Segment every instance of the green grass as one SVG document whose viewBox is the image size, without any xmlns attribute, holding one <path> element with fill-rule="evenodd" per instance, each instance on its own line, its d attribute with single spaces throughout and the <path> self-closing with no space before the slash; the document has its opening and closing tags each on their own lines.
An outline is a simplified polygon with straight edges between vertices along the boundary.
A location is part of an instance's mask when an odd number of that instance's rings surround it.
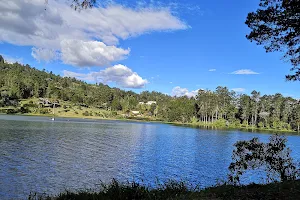
<svg viewBox="0 0 300 200">
<path fill-rule="evenodd" d="M 213 199 L 218 200 L 224 199 L 228 200 L 241 199 L 262 199 L 266 200 L 296 199 L 300 199 L 300 181 L 288 181 L 281 183 L 273 183 L 265 185 L 252 184 L 245 186 L 239 186 L 225 185 L 207 188 L 202 190 L 189 186 L 184 182 L 169 181 L 154 188 L 152 188 L 139 184 L 135 182 L 122 184 L 114 179 L 110 184 L 104 185 L 97 191 L 90 190 L 73 192 L 67 191 L 56 196 L 38 195 L 33 193 L 29 196 L 28 200 L 124 200 L 128 199 L 137 200 L 163 200 L 168 199 L 176 200 Z"/>
<path fill-rule="evenodd" d="M 55 117 L 72 118 L 98 119 L 119 120 L 137 121 L 154 122 L 164 123 L 181 126 L 187 126 L 197 128 L 204 128 L 226 130 L 236 130 L 251 131 L 255 131 L 263 133 L 297 133 L 297 131 L 289 130 L 281 130 L 269 128 L 258 128 L 249 126 L 244 128 L 240 123 L 239 125 L 231 124 L 227 127 L 225 123 L 225 120 L 221 121 L 216 121 L 213 123 L 197 122 L 196 118 L 192 123 L 172 122 L 168 122 L 161 119 L 156 118 L 152 117 L 135 117 L 137 116 L 126 117 L 122 116 L 123 112 L 110 111 L 93 107 L 88 108 L 75 105 L 70 102 L 64 101 L 60 101 L 61 106 L 55 109 Z M 53 117 L 52 108 L 42 108 L 28 107 L 30 112 L 24 114 L 24 115 L 35 116 L 44 116 Z M 38 100 L 37 98 L 32 98 L 30 99 L 21 99 L 19 108 L 13 107 L 8 107 L 0 108 L 0 113 L 7 113 L 7 110 L 14 111 L 10 114 L 22 114 L 16 111 L 22 106 L 27 105 L 31 102 L 35 105 L 37 104 Z M 87 116 L 86 113 L 90 113 Z"/>
</svg>

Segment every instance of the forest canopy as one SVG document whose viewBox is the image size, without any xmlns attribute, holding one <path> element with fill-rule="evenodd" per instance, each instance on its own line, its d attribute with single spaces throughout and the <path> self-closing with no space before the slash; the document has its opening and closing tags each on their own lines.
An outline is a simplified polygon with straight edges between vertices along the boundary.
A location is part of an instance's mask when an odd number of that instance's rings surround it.
<svg viewBox="0 0 300 200">
<path fill-rule="evenodd" d="M 75 105 L 85 105 L 92 108 L 99 108 L 122 113 L 126 113 L 133 110 L 138 110 L 149 115 L 153 118 L 171 122 L 190 123 L 199 123 L 203 125 L 223 126 L 232 127 L 251 127 L 282 130 L 299 130 L 300 126 L 300 104 L 299 100 L 289 97 L 285 97 L 279 93 L 272 95 L 263 95 L 257 91 L 252 91 L 250 95 L 246 94 L 238 94 L 230 90 L 226 87 L 219 86 L 214 91 L 208 90 L 199 90 L 195 97 L 189 98 L 185 96 L 181 97 L 176 97 L 153 91 L 144 91 L 139 94 L 132 91 L 127 91 L 116 88 L 112 88 L 101 83 L 97 84 L 89 84 L 74 78 L 59 76 L 45 70 L 40 70 L 33 68 L 28 65 L 24 65 L 17 63 L 10 64 L 5 62 L 1 55 L 0 58 L 0 107 L 9 106 L 13 102 L 17 102 L 21 99 L 42 98 L 46 98 L 69 102 Z M 147 106 L 140 103 L 150 101 L 156 101 L 155 105 Z"/>
</svg>

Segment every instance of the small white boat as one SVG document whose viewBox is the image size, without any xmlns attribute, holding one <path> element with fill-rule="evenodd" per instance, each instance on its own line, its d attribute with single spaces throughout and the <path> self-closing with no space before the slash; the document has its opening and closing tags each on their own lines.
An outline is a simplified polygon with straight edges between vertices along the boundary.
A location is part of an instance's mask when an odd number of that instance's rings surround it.
<svg viewBox="0 0 300 200">
<path fill-rule="evenodd" d="M 55 107 L 55 102 L 53 105 L 53 117 L 51 119 L 53 122 L 55 120 L 54 115 L 55 117 L 55 109 L 54 111 Z"/>
</svg>

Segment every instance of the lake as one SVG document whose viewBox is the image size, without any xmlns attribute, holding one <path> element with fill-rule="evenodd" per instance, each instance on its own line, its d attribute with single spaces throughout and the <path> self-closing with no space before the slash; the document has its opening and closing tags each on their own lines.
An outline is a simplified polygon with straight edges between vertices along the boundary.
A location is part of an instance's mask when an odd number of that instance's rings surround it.
<svg viewBox="0 0 300 200">
<path fill-rule="evenodd" d="M 182 180 L 205 187 L 215 184 L 218 180 L 225 179 L 228 172 L 227 168 L 230 162 L 234 143 L 239 140 L 247 140 L 257 137 L 264 141 L 268 140 L 270 134 L 263 134 L 237 131 L 207 130 L 156 123 L 100 120 L 71 119 L 59 118 L 52 122 L 49 117 L 35 117 L 0 115 L 0 199 L 26 199 L 31 191 L 40 193 L 55 194 L 62 192 L 66 189 L 74 190 L 88 188 L 97 188 L 101 182 L 108 182 L 113 178 L 123 181 L 134 180 L 153 186 L 157 181 L 165 181 L 169 179 Z M 300 137 L 296 135 L 288 135 L 288 145 L 292 150 L 292 155 L 296 160 L 300 159 Z M 245 177 L 246 183 L 257 179 L 256 173 Z"/>
</svg>

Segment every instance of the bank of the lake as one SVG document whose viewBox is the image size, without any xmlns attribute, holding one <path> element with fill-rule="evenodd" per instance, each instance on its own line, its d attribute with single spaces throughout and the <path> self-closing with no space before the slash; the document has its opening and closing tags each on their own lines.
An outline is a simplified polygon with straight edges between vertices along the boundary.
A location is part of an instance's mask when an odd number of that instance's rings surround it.
<svg viewBox="0 0 300 200">
<path fill-rule="evenodd" d="M 254 126 L 236 121 L 230 122 L 224 119 L 213 120 L 204 122 L 198 119 L 194 116 L 190 119 L 188 119 L 181 121 L 175 120 L 171 120 L 167 118 L 161 118 L 154 115 L 150 115 L 145 111 L 141 112 L 136 110 L 140 114 L 133 113 L 132 110 L 122 111 L 113 111 L 109 109 L 105 109 L 97 107 L 75 104 L 69 101 L 59 101 L 58 106 L 54 109 L 50 106 L 45 107 L 40 104 L 40 100 L 37 98 L 31 98 L 29 99 L 21 99 L 18 106 L 8 106 L 0 107 L 0 113 L 17 114 L 17 115 L 21 114 L 31 116 L 44 116 L 53 117 L 76 118 L 108 120 L 138 121 L 147 122 L 155 122 L 171 124 L 176 125 L 193 127 L 200 128 L 222 129 L 227 130 L 238 130 L 259 132 L 280 133 L 298 133 L 298 131 L 292 129 L 290 125 L 286 126 L 273 126 L 261 124 Z"/>
<path fill-rule="evenodd" d="M 165 121 L 161 119 L 137 117 L 126 117 L 119 115 L 115 117 L 110 117 L 88 116 L 80 116 L 75 114 L 71 115 L 57 114 L 53 115 L 53 114 L 28 113 L 16 113 L 13 115 L 28 116 L 37 116 L 46 117 L 53 118 L 51 117 L 58 118 L 74 118 L 83 119 L 104 120 L 129 121 L 138 122 L 145 122 L 158 123 L 169 124 L 179 126 L 183 126 L 195 128 L 207 129 L 228 130 L 238 130 L 250 132 L 272 133 L 285 134 L 283 133 L 299 134 L 299 132 L 298 131 L 290 130 L 281 130 L 269 128 L 259 128 L 250 126 L 248 127 L 225 126 L 218 126 L 212 123 L 209 123 L 205 124 L 201 122 L 192 123 L 172 122 Z"/>
<path fill-rule="evenodd" d="M 97 191 L 84 191 L 72 192 L 70 191 L 62 193 L 58 195 L 51 196 L 35 194 L 33 193 L 29 196 L 29 200 L 35 200 L 40 197 L 40 200 L 113 200 L 122 200 L 126 199 L 145 200 L 163 200 L 167 199 L 180 200 L 211 199 L 238 200 L 253 199 L 276 200 L 288 199 L 293 200 L 299 199 L 300 193 L 300 181 L 288 181 L 280 183 L 273 183 L 264 185 L 254 184 L 243 186 L 222 185 L 220 186 L 211 187 L 201 190 L 189 187 L 188 183 L 173 181 L 161 185 L 155 188 L 150 188 L 135 182 L 124 184 L 114 181 L 107 185 L 103 185 L 101 189 Z"/>
</svg>

